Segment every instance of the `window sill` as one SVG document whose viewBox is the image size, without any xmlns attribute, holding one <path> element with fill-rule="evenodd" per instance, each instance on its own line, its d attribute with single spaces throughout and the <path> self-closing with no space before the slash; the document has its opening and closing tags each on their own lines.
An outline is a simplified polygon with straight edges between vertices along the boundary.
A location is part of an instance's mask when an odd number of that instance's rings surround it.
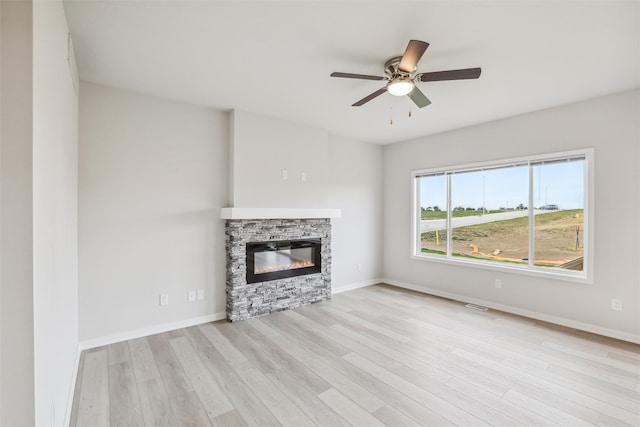
<svg viewBox="0 0 640 427">
<path fill-rule="evenodd" d="M 562 270 L 538 268 L 534 269 L 513 265 L 496 264 L 477 260 L 463 259 L 456 259 L 446 258 L 442 256 L 424 255 L 411 254 L 411 259 L 426 262 L 433 262 L 452 265 L 461 267 L 481 269 L 504 273 L 516 274 L 556 280 L 584 284 L 593 284 L 593 279 L 583 272 L 573 272 L 569 270 Z"/>
</svg>

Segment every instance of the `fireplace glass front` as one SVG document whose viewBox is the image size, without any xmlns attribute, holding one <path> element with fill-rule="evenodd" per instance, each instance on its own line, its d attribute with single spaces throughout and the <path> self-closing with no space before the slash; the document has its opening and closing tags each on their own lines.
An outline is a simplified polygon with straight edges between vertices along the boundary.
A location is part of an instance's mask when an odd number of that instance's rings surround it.
<svg viewBox="0 0 640 427">
<path fill-rule="evenodd" d="M 307 239 L 303 240 L 272 241 L 266 242 L 247 243 L 246 247 L 247 259 L 247 283 L 253 283 L 317 273 L 321 273 L 321 243 L 319 239 Z"/>
</svg>

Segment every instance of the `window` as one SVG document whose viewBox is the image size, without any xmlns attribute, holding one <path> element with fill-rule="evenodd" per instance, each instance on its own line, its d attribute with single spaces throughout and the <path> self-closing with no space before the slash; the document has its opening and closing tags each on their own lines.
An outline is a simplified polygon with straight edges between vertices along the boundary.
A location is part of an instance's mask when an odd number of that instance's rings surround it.
<svg viewBox="0 0 640 427">
<path fill-rule="evenodd" d="M 415 198 L 415 211 L 413 257 L 448 262 L 460 262 L 483 267 L 504 268 L 531 273 L 552 274 L 583 279 L 587 277 L 589 230 L 587 201 L 589 192 L 588 166 L 592 150 L 573 152 L 442 169 L 417 171 L 412 174 Z"/>
</svg>

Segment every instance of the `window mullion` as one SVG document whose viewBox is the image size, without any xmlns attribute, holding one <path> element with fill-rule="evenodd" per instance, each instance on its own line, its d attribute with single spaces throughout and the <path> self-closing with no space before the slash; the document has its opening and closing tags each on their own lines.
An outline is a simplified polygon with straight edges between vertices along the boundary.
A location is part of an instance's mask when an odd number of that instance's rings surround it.
<svg viewBox="0 0 640 427">
<path fill-rule="evenodd" d="M 535 244 L 535 230 L 534 223 L 535 219 L 534 196 L 534 169 L 533 165 L 529 162 L 529 185 L 528 204 L 529 208 L 528 223 L 528 265 L 530 269 L 534 266 Z"/>
<path fill-rule="evenodd" d="M 414 244 L 414 253 L 421 254 L 421 218 L 421 206 L 419 202 L 419 196 L 421 193 L 421 179 L 417 176 L 413 178 L 414 187 L 413 198 L 415 206 L 413 210 L 415 231 L 413 234 Z"/>
<path fill-rule="evenodd" d="M 446 189 L 447 201 L 446 205 L 447 213 L 446 225 L 447 247 L 446 256 L 451 258 L 451 243 L 452 231 L 451 227 L 452 223 L 451 218 L 451 180 L 452 174 L 446 174 L 447 178 L 446 182 L 447 190 Z"/>
</svg>

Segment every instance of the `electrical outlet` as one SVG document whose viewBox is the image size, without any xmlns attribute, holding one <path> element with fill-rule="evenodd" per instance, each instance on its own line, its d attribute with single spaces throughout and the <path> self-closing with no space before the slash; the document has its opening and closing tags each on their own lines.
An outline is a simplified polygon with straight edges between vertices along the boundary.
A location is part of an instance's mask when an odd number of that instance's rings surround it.
<svg viewBox="0 0 640 427">
<path fill-rule="evenodd" d="M 201 289 L 197 291 L 197 300 L 204 300 L 204 289 Z"/>
<path fill-rule="evenodd" d="M 160 294 L 160 305 L 163 306 L 168 305 L 169 303 L 169 295 L 167 294 Z"/>
<path fill-rule="evenodd" d="M 499 288 L 497 289 L 501 288 L 501 281 L 500 279 L 496 279 L 495 282 L 495 288 Z"/>
<path fill-rule="evenodd" d="M 307 173 L 305 172 L 301 172 L 301 181 L 306 182 L 307 180 Z"/>
<path fill-rule="evenodd" d="M 287 180 L 288 178 L 288 171 L 285 169 L 283 169 L 281 173 L 282 180 Z"/>
<path fill-rule="evenodd" d="M 358 263 L 357 266 L 357 270 L 359 273 L 362 269 L 362 264 Z"/>
<path fill-rule="evenodd" d="M 189 291 L 188 294 L 188 302 L 192 302 L 196 300 L 196 291 Z"/>
<path fill-rule="evenodd" d="M 622 311 L 622 300 L 614 298 L 611 301 L 611 309 L 617 311 Z"/>
</svg>

